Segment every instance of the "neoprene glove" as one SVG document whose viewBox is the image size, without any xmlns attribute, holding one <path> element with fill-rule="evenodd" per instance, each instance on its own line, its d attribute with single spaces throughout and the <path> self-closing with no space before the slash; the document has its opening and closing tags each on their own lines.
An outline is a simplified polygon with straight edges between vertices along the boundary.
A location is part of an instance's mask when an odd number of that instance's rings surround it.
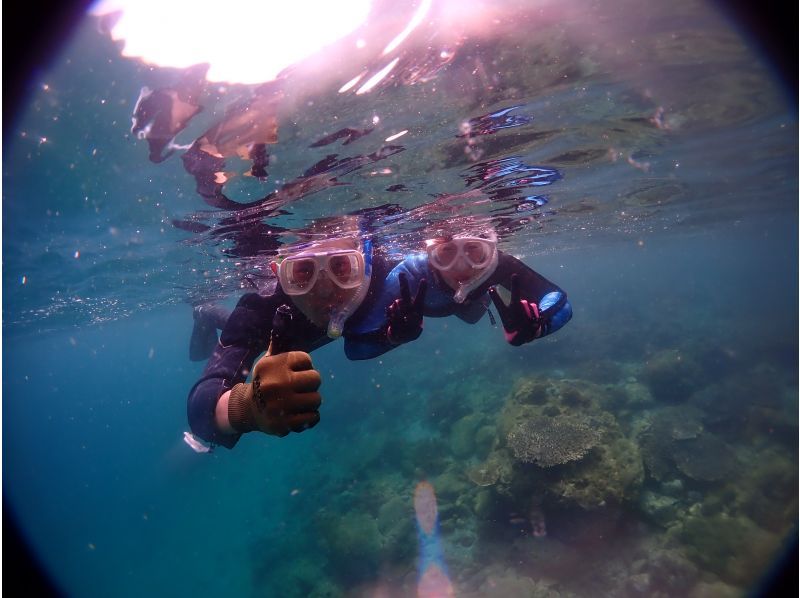
<svg viewBox="0 0 800 598">
<path fill-rule="evenodd" d="M 488 292 L 500 316 L 504 329 L 507 342 L 515 346 L 521 345 L 541 336 L 542 328 L 542 322 L 538 306 L 535 302 L 521 299 L 518 275 L 514 273 L 511 277 L 511 298 L 508 306 L 499 295 L 495 287 L 491 287 Z"/>
<path fill-rule="evenodd" d="M 319 411 L 321 396 L 318 390 L 321 383 L 320 374 L 313 367 L 310 354 L 299 351 L 263 356 L 256 364 L 253 373 L 252 383 L 241 383 L 234 386 L 230 393 L 228 405 L 228 417 L 231 427 L 242 433 L 258 430 L 265 433 L 282 437 L 291 432 L 301 432 L 316 425 L 320 418 Z"/>
<path fill-rule="evenodd" d="M 406 273 L 399 273 L 399 280 L 401 297 L 392 302 L 387 308 L 387 338 L 394 345 L 405 343 L 416 339 L 421 335 L 423 324 L 423 312 L 424 302 L 427 286 L 425 277 L 420 280 L 414 299 L 412 300 Z"/>
</svg>

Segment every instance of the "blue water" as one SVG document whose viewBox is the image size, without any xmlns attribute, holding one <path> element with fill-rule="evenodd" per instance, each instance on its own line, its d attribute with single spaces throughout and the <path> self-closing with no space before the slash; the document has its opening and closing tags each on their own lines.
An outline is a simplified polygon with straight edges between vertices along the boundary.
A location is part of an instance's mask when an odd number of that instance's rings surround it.
<svg viewBox="0 0 800 598">
<path fill-rule="evenodd" d="M 204 204 L 178 158 L 151 165 L 144 144 L 129 137 L 130 115 L 140 87 L 170 84 L 175 71 L 149 69 L 117 55 L 112 44 L 88 25 L 81 29 L 34 94 L 3 155 L 3 481 L 5 498 L 52 579 L 70 596 L 212 595 L 307 596 L 415 595 L 417 552 L 412 491 L 424 479 L 436 488 L 443 553 L 457 596 L 568 593 L 583 596 L 664 592 L 666 596 L 742 594 L 755 588 L 797 523 L 797 289 L 797 118 L 770 66 L 714 10 L 692 5 L 655 9 L 634 53 L 621 41 L 645 26 L 612 2 L 596 22 L 572 13 L 557 29 L 532 27 L 539 60 L 516 62 L 512 43 L 497 38 L 478 55 L 468 42 L 456 60 L 426 82 L 388 87 L 373 96 L 337 98 L 321 108 L 285 114 L 267 184 L 237 178 L 224 192 L 240 201 L 253 201 L 293 180 L 326 155 L 365 156 L 378 150 L 388 133 L 409 127 L 414 133 L 396 141 L 405 151 L 337 176 L 348 185 L 318 190 L 264 217 L 267 224 L 297 228 L 316 218 L 396 203 L 399 211 L 374 215 L 374 234 L 400 253 L 415 247 L 422 222 L 450 219 L 449 201 L 463 213 L 492 217 L 503 233 L 500 246 L 567 290 L 574 319 L 556 334 L 522 347 L 510 347 L 485 317 L 474 326 L 452 319 L 427 319 L 422 338 L 372 361 L 348 362 L 338 341 L 312 353 L 323 380 L 321 422 L 315 429 L 281 439 L 250 433 L 233 449 L 198 456 L 184 444 L 186 396 L 203 367 L 188 360 L 192 302 L 203 297 L 234 303 L 248 278 L 262 281 L 263 260 L 218 229 L 225 215 Z M 586 401 L 568 408 L 607 414 L 631 444 L 642 475 L 621 500 L 588 506 L 558 484 L 576 474 L 601 496 L 599 448 L 581 463 L 546 470 L 517 462 L 509 479 L 477 486 L 468 472 L 489 457 L 477 430 L 487 426 L 502 447 L 504 419 L 516 412 L 515 394 L 526 379 L 551 385 L 546 405 L 563 407 L 576 387 Z M 708 463 L 671 464 L 670 475 L 659 477 L 643 452 L 649 426 L 676 404 L 733 453 L 736 463 L 724 479 L 709 480 L 691 469 Z M 379 112 L 382 128 L 345 145 L 307 147 L 339 127 L 366 128 Z M 676 351 L 682 356 L 666 386 L 684 389 L 677 400 L 651 375 L 656 363 Z M 548 536 L 533 537 L 529 511 L 534 494 L 540 499 Z M 471 118 L 474 127 L 497 126 L 470 145 L 458 126 Z M 187 142 L 222 114 L 219 104 L 186 132 Z M 208 224 L 211 231 L 193 234 L 172 226 L 180 218 Z M 476 189 L 492 198 L 489 203 L 458 195 Z M 475 81 L 466 77 L 480 66 L 488 75 Z M 660 105 L 669 128 L 657 128 Z M 429 206 L 439 193 L 448 201 Z"/>
</svg>

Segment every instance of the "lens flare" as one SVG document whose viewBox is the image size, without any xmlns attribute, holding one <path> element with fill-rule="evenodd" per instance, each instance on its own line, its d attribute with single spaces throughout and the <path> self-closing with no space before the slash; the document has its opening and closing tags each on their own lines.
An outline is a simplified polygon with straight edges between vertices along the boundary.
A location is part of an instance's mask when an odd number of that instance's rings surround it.
<svg viewBox="0 0 800 598">
<path fill-rule="evenodd" d="M 438 512 L 437 501 L 433 486 L 428 482 L 417 483 L 414 494 L 414 505 L 418 529 L 419 547 L 419 578 L 417 588 L 417 598 L 449 598 L 455 595 L 453 586 L 448 576 L 444 560 L 442 547 L 438 532 Z"/>
<path fill-rule="evenodd" d="M 210 64 L 207 76 L 208 81 L 253 84 L 273 80 L 286 68 L 310 56 L 352 32 L 364 23 L 370 11 L 370 0 L 295 0 L 291 2 L 261 2 L 249 0 L 227 0 L 223 3 L 211 3 L 186 0 L 99 0 L 89 10 L 90 15 L 108 18 L 112 40 L 124 42 L 123 55 L 142 59 L 146 63 L 164 67 L 184 68 L 203 63 Z"/>
</svg>

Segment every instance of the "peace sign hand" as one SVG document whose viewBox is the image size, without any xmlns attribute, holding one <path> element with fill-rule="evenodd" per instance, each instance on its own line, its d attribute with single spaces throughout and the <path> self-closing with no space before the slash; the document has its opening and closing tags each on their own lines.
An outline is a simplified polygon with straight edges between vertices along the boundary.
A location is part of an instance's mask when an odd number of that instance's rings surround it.
<svg viewBox="0 0 800 598">
<path fill-rule="evenodd" d="M 417 339 L 421 335 L 423 324 L 423 310 L 427 284 L 426 277 L 420 280 L 415 296 L 412 300 L 406 273 L 399 273 L 400 298 L 393 301 L 387 308 L 387 338 L 393 344 L 400 344 Z"/>
<path fill-rule="evenodd" d="M 540 336 L 542 323 L 537 303 L 520 298 L 520 288 L 518 275 L 514 273 L 511 277 L 511 300 L 507 306 L 499 295 L 495 287 L 491 287 L 488 292 L 499 314 L 504 327 L 506 340 L 515 347 L 531 341 Z"/>
</svg>

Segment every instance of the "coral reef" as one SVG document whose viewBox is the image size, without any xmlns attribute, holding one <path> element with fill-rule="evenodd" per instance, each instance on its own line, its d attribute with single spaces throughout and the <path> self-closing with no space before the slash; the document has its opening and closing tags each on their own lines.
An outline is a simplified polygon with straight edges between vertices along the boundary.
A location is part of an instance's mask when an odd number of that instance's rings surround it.
<svg viewBox="0 0 800 598">
<path fill-rule="evenodd" d="M 718 438 L 707 432 L 695 438 L 683 439 L 675 443 L 672 454 L 678 469 L 689 478 L 700 481 L 717 481 L 727 479 L 737 470 L 737 460 L 734 451 L 725 443 Z"/>
<path fill-rule="evenodd" d="M 677 349 L 660 350 L 649 358 L 642 369 L 641 377 L 648 385 L 652 394 L 657 400 L 669 402 L 681 402 L 686 400 L 701 386 L 702 372 L 689 356 Z"/>
<path fill-rule="evenodd" d="M 587 421 L 580 418 L 567 416 L 537 417 L 521 422 L 508 434 L 507 442 L 515 457 L 522 462 L 533 463 L 543 467 L 548 467 L 582 459 L 599 440 L 599 434 L 589 426 Z"/>
<path fill-rule="evenodd" d="M 516 382 L 502 393 L 498 384 L 482 379 L 477 390 L 468 372 L 452 365 L 446 388 L 420 389 L 420 399 L 430 406 L 423 411 L 410 400 L 390 407 L 391 417 L 409 422 L 404 436 L 372 433 L 356 441 L 360 449 L 349 454 L 345 475 L 333 478 L 319 489 L 329 496 L 308 525 L 315 535 L 320 559 L 300 559 L 292 566 L 274 567 L 269 582 L 282 579 L 296 587 L 285 595 L 341 596 L 359 588 L 411 596 L 415 589 L 417 539 L 410 491 L 419 480 L 428 480 L 437 492 L 440 541 L 451 580 L 459 596 L 522 595 L 553 598 L 590 595 L 711 597 L 743 595 L 770 563 L 797 517 L 796 393 L 791 376 L 781 379 L 772 366 L 752 363 L 702 342 L 684 343 L 680 351 L 647 346 L 648 362 L 610 360 L 595 369 L 554 371 L 547 376 L 515 373 L 513 362 L 498 366 Z M 364 421 L 380 431 L 379 412 Z M 661 335 L 675 347 L 676 336 L 668 330 Z M 303 513 L 315 506 L 304 501 Z"/>
<path fill-rule="evenodd" d="M 638 439 L 649 475 L 659 481 L 669 480 L 681 474 L 694 480 L 708 482 L 724 480 L 735 472 L 737 461 L 734 451 L 724 442 L 709 432 L 705 432 L 701 419 L 702 414 L 695 408 L 687 406 L 682 408 L 670 407 L 659 410 L 653 416 L 649 427 L 641 432 Z"/>
<path fill-rule="evenodd" d="M 763 573 L 781 545 L 780 537 L 760 528 L 745 516 L 729 516 L 721 513 L 710 517 L 694 511 L 685 519 L 668 531 L 668 536 L 679 541 L 686 555 L 701 567 L 716 574 L 724 581 L 733 585 L 746 586 L 756 581 Z"/>
<path fill-rule="evenodd" d="M 568 504 L 573 503 L 584 509 L 592 509 L 603 508 L 611 504 L 618 504 L 636 499 L 644 477 L 641 457 L 635 444 L 626 438 L 618 438 L 599 448 L 597 457 L 578 464 L 553 483 L 550 489 L 558 498 L 559 502 Z"/>
<path fill-rule="evenodd" d="M 494 430 L 488 426 L 483 426 L 484 418 L 474 413 L 460 418 L 452 427 L 450 433 L 450 446 L 452 454 L 458 458 L 468 458 L 474 455 L 478 459 L 485 458 L 491 448 L 494 437 Z"/>
<path fill-rule="evenodd" d="M 647 546 L 647 550 L 642 552 L 631 562 L 624 585 L 626 591 L 624 595 L 635 596 L 686 596 L 700 576 L 697 568 L 678 550 L 662 547 L 655 544 Z"/>
<path fill-rule="evenodd" d="M 516 385 L 498 419 L 497 428 L 500 434 L 495 450 L 484 464 L 483 476 L 472 475 L 470 479 L 487 482 L 494 477 L 496 491 L 511 497 L 541 496 L 557 504 L 578 506 L 585 509 L 595 509 L 634 499 L 643 478 L 643 470 L 638 447 L 625 437 L 616 419 L 601 406 L 618 399 L 607 387 L 583 381 L 543 379 L 536 380 L 522 379 Z M 500 463 L 512 457 L 514 462 L 501 468 Z M 506 472 L 505 479 L 498 472 Z M 524 510 L 529 505 L 519 505 Z"/>
</svg>

